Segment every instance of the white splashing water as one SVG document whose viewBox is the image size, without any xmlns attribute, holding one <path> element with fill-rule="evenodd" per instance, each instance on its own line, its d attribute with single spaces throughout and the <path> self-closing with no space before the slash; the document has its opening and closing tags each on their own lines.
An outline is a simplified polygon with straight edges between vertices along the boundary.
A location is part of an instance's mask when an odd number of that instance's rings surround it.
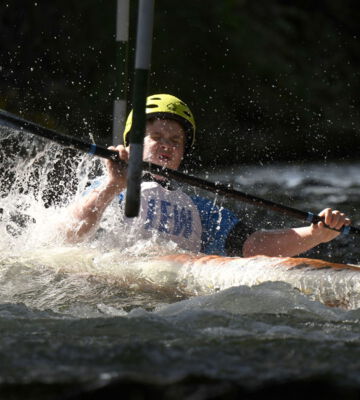
<svg viewBox="0 0 360 400">
<path fill-rule="evenodd" d="M 104 166 L 100 160 L 84 155 L 80 155 L 69 149 L 65 150 L 55 144 L 47 143 L 18 131 L 6 128 L 1 134 L 0 159 L 3 165 L 1 177 L 0 198 L 1 219 L 0 224 L 0 283 L 2 287 L 1 301 L 21 301 L 40 309 L 61 303 L 63 295 L 59 293 L 57 298 L 54 282 L 60 274 L 70 275 L 73 284 L 81 273 L 83 281 L 79 281 L 77 290 L 81 291 L 85 280 L 91 276 L 102 287 L 111 279 L 111 284 L 155 291 L 167 286 L 171 289 L 177 276 L 170 271 L 173 266 L 168 266 L 166 272 L 155 264 L 144 267 L 143 261 L 158 255 L 181 252 L 173 242 L 159 243 L 158 238 L 146 240 L 133 240 L 129 247 L 129 242 L 121 239 L 121 214 L 116 203 L 108 207 L 99 226 L 101 232 L 86 242 L 78 245 L 68 245 L 64 238 L 64 226 L 70 221 L 69 212 L 71 205 L 80 200 L 90 181 L 104 173 Z M 67 278 L 62 276 L 62 291 L 66 290 Z M 26 280 L 18 278 L 20 274 L 28 276 Z M 99 289 L 95 284 L 93 292 Z M 29 292 L 37 292 L 30 296 Z"/>
<path fill-rule="evenodd" d="M 73 154 L 73 158 L 65 158 L 64 150 L 56 145 L 43 143 L 37 139 L 15 130 L 7 129 L 7 134 L 1 133 L 1 154 L 2 166 L 0 207 L 2 211 L 0 230 L 0 251 L 14 251 L 19 252 L 56 243 L 61 240 L 60 233 L 55 228 L 63 219 L 66 213 L 65 205 L 71 202 L 84 188 L 87 179 L 94 167 L 94 160 Z M 77 188 L 74 193 L 74 182 L 78 182 Z"/>
</svg>

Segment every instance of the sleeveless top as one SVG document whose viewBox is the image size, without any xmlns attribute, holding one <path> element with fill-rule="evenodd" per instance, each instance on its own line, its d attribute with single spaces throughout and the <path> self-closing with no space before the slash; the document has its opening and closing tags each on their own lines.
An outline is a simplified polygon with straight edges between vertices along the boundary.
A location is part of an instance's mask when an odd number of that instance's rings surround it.
<svg viewBox="0 0 360 400">
<path fill-rule="evenodd" d="M 119 233 L 124 238 L 139 238 L 143 239 L 158 238 L 176 243 L 182 249 L 193 252 L 201 252 L 206 254 L 229 255 L 241 255 L 242 246 L 247 237 L 253 232 L 240 222 L 239 218 L 230 210 L 216 205 L 209 199 L 199 196 L 189 196 L 180 189 L 170 190 L 158 182 L 153 180 L 141 182 L 141 199 L 139 215 L 134 218 L 128 218 L 124 216 L 124 202 L 126 191 L 120 193 L 117 199 L 119 210 L 123 216 Z M 93 183 L 86 192 L 100 185 L 101 180 Z M 228 249 L 227 243 L 234 242 L 233 249 Z"/>
</svg>

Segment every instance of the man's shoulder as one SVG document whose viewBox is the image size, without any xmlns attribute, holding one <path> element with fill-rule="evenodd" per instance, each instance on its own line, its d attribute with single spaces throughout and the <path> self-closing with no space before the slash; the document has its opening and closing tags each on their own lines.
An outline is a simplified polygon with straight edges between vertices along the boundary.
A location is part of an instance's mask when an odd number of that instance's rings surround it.
<svg viewBox="0 0 360 400">
<path fill-rule="evenodd" d="M 213 215 L 215 214 L 235 218 L 237 219 L 237 217 L 234 212 L 227 208 L 216 204 L 215 201 L 208 198 L 197 195 L 191 195 L 190 197 L 201 213 L 209 213 Z"/>
<path fill-rule="evenodd" d="M 216 209 L 216 205 L 215 207 L 214 202 L 207 198 L 197 195 L 189 195 L 189 196 L 195 205 L 198 207 L 199 211 L 209 211 L 214 210 Z"/>
</svg>

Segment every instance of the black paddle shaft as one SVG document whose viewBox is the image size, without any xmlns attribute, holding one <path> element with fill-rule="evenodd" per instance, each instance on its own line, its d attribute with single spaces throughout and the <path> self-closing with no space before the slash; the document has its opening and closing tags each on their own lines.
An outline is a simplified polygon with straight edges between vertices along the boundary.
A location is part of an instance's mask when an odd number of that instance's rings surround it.
<svg viewBox="0 0 360 400">
<path fill-rule="evenodd" d="M 109 159 L 118 160 L 117 152 L 112 152 L 109 150 L 100 146 L 96 146 L 95 144 L 88 143 L 80 139 L 62 134 L 50 129 L 26 120 L 3 110 L 0 110 L 0 120 L 7 122 L 13 128 L 22 130 L 22 131 L 34 134 L 55 142 L 63 146 L 75 149 L 90 154 L 95 154 L 100 157 Z"/>
<path fill-rule="evenodd" d="M 246 193 L 234 189 L 226 185 L 215 182 L 211 182 L 197 177 L 190 176 L 181 172 L 156 165 L 151 163 L 143 162 L 142 169 L 151 173 L 167 177 L 186 184 L 197 187 L 222 195 L 236 199 L 249 204 L 267 209 L 292 217 L 299 220 L 311 223 L 324 222 L 324 218 L 310 212 L 306 212 L 290 207 Z M 85 142 L 79 139 L 62 134 L 29 121 L 25 120 L 5 111 L 0 110 L 0 120 L 5 121 L 13 127 L 45 138 L 55 142 L 63 146 L 72 148 L 94 155 L 115 161 L 122 162 L 117 152 L 98 145 Z M 339 230 L 346 234 L 360 234 L 360 228 L 351 226 L 347 226 Z"/>
</svg>

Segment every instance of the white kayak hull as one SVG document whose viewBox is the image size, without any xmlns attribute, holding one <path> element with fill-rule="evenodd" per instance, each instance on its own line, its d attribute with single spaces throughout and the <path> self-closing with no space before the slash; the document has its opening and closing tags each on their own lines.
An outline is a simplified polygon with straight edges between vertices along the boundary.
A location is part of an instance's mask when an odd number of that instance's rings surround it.
<svg viewBox="0 0 360 400">
<path fill-rule="evenodd" d="M 343 264 L 337 264 L 321 260 L 302 258 L 284 258 L 259 256 L 247 258 L 238 258 L 215 256 L 198 256 L 183 254 L 165 256 L 157 259 L 160 264 L 166 263 L 171 264 L 178 269 L 178 284 L 186 283 L 185 290 L 190 288 L 198 294 L 204 294 L 226 289 L 226 288 L 243 285 L 252 286 L 267 282 L 286 282 L 303 293 L 329 306 L 351 309 L 360 308 L 360 268 L 356 266 Z"/>
<path fill-rule="evenodd" d="M 0 258 L 0 285 L 14 270 L 13 265 L 22 265 L 33 270 L 51 270 L 57 273 L 64 273 L 74 279 L 91 276 L 95 279 L 140 291 L 145 290 L 168 293 L 177 293 L 189 296 L 210 294 L 233 287 L 258 285 L 267 282 L 285 282 L 311 298 L 329 306 L 350 309 L 360 308 L 360 266 L 337 264 L 326 261 L 303 258 L 286 258 L 259 256 L 247 258 L 212 256 L 189 254 L 167 254 L 160 256 L 161 250 L 151 254 L 144 252 L 135 256 L 114 250 L 105 252 L 87 248 L 74 246 L 70 247 L 41 249 L 16 256 L 2 254 Z M 31 286 L 31 282 L 26 283 Z"/>
</svg>

